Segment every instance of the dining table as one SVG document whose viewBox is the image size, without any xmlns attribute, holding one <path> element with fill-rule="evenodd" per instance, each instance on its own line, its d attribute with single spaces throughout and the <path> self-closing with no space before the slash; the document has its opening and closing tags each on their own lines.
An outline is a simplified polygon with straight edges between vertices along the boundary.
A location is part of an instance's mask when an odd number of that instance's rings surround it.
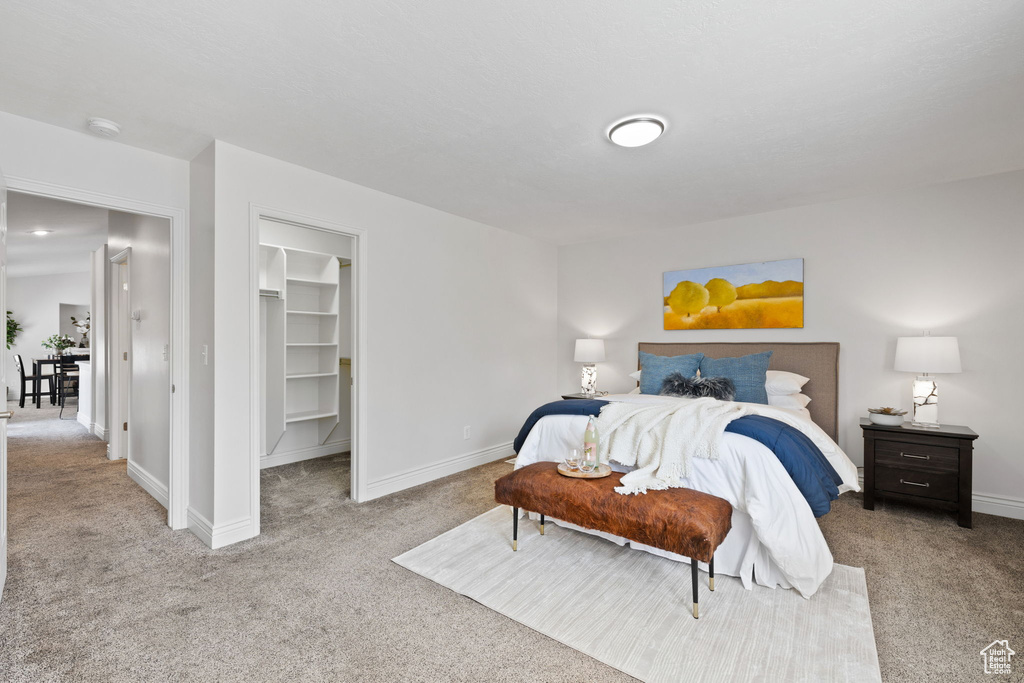
<svg viewBox="0 0 1024 683">
<path fill-rule="evenodd" d="M 41 379 L 48 379 L 50 386 L 50 400 L 52 406 L 57 403 L 56 381 L 57 369 L 66 360 L 77 361 L 81 359 L 88 360 L 90 356 L 82 354 L 66 354 L 62 356 L 49 356 L 45 358 L 32 358 L 33 374 L 36 378 L 33 383 L 33 390 L 35 394 L 33 401 L 38 410 L 41 406 Z M 77 366 L 68 366 L 68 369 L 77 370 Z M 46 366 L 53 366 L 50 371 L 46 372 Z"/>
</svg>

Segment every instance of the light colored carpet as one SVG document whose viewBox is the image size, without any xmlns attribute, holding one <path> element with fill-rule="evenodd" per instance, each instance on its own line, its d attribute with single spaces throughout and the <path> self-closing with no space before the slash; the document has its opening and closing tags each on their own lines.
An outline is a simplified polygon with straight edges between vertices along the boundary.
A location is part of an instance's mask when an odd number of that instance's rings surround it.
<svg viewBox="0 0 1024 683">
<path fill-rule="evenodd" d="M 718 576 L 714 593 L 708 590 L 706 573 L 700 573 L 701 619 L 691 617 L 690 566 L 618 546 L 605 540 L 549 524 L 545 536 L 538 535 L 536 522 L 521 519 L 518 552 L 511 551 L 511 509 L 502 505 L 394 559 L 396 563 L 633 676 L 652 683 L 687 681 L 725 682 L 738 681 L 848 681 L 862 683 L 881 681 L 863 570 L 837 565 L 817 594 L 808 601 L 791 591 L 762 588 L 746 591 L 737 578 Z"/>
<path fill-rule="evenodd" d="M 188 532 L 168 529 L 165 510 L 126 476 L 124 463 L 105 460 L 105 445 L 73 421 L 57 422 L 55 409 L 17 409 L 10 429 L 10 572 L 0 609 L 0 681 L 267 681 L 620 683 L 634 678 L 395 564 L 391 559 L 495 507 L 492 482 L 512 469 L 501 460 L 368 503 L 356 504 L 348 498 L 349 462 L 344 454 L 262 471 L 262 536 L 213 552 Z M 1024 521 L 976 514 L 974 530 L 960 529 L 951 514 L 888 502 L 866 512 L 858 494 L 844 494 L 819 522 L 838 563 L 865 568 L 879 658 L 884 681 L 1021 681 L 1015 656 L 1013 676 L 984 676 L 979 651 L 998 636 L 1019 653 L 1024 642 Z M 713 600 L 704 601 L 709 617 Z"/>
</svg>

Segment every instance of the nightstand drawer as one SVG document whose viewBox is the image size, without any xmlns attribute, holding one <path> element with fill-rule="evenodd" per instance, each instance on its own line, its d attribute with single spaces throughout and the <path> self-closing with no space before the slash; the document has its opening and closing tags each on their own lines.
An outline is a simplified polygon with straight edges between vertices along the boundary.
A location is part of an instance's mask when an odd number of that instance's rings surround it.
<svg viewBox="0 0 1024 683">
<path fill-rule="evenodd" d="M 880 465 L 888 465 L 897 467 L 912 466 L 921 466 L 930 469 L 939 469 L 955 472 L 959 470 L 959 449 L 950 447 L 875 439 L 875 461 Z"/>
<path fill-rule="evenodd" d="M 895 467 L 876 465 L 874 473 L 875 477 L 874 488 L 880 491 L 898 493 L 953 502 L 958 501 L 958 486 L 959 480 L 957 474 L 945 472 L 933 472 Z"/>
</svg>

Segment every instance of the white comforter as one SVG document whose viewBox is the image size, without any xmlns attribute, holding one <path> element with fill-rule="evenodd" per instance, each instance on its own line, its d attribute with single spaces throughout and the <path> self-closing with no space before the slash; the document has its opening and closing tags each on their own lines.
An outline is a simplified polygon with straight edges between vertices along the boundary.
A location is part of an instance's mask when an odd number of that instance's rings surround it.
<svg viewBox="0 0 1024 683">
<path fill-rule="evenodd" d="M 739 577 L 748 590 L 754 582 L 770 587 L 794 588 L 805 597 L 811 597 L 832 570 L 833 558 L 809 506 L 775 455 L 758 441 L 728 431 L 723 435 L 718 460 L 695 458 L 685 486 L 724 498 L 733 505 L 733 529 L 715 554 L 716 572 Z M 535 425 L 519 453 L 515 468 L 541 461 L 558 461 L 569 447 L 579 447 L 588 418 L 584 416 L 553 415 L 544 417 Z M 817 426 L 793 412 L 758 404 L 742 404 L 754 413 L 782 421 L 801 430 L 815 442 L 843 480 L 840 491 L 859 490 L 856 467 L 839 447 Z M 641 403 L 650 403 L 675 400 L 667 397 L 635 394 L 602 397 L 608 400 Z M 681 561 L 688 559 L 635 543 L 629 543 L 633 547 Z M 623 544 L 628 541 L 599 532 L 585 530 Z M 611 462 L 613 468 L 620 471 L 628 469 Z"/>
</svg>

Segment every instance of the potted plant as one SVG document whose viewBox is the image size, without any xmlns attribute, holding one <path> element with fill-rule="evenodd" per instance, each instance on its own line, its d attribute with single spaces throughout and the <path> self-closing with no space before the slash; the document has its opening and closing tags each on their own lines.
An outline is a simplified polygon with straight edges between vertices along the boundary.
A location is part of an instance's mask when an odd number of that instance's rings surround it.
<svg viewBox="0 0 1024 683">
<path fill-rule="evenodd" d="M 7 310 L 7 348 L 9 351 L 15 342 L 18 334 L 23 330 L 22 326 L 12 317 L 12 312 Z"/>
<path fill-rule="evenodd" d="M 53 349 L 56 355 L 60 356 L 64 354 L 65 350 L 75 346 L 75 342 L 74 338 L 66 334 L 56 334 L 52 335 L 42 342 L 42 346 L 46 348 Z"/>
</svg>

